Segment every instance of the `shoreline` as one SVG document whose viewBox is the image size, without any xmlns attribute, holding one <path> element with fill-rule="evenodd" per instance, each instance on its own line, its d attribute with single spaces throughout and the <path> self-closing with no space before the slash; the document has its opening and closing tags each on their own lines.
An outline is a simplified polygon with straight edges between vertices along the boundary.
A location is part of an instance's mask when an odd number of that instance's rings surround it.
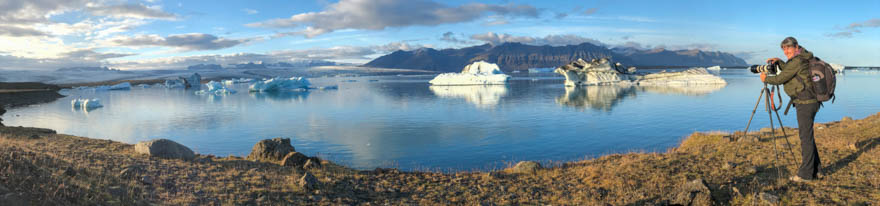
<svg viewBox="0 0 880 206">
<path fill-rule="evenodd" d="M 322 159 L 318 168 L 297 168 L 269 162 L 257 162 L 234 156 L 197 155 L 193 161 L 157 158 L 135 153 L 133 144 L 60 134 L 48 129 L 13 127 L 0 127 L 0 186 L 0 203 L 61 204 L 109 204 L 133 205 L 156 204 L 290 204 L 301 205 L 352 204 L 408 204 L 427 205 L 494 204 L 631 205 L 667 205 L 676 203 L 738 205 L 757 203 L 798 204 L 878 204 L 880 197 L 880 147 L 880 112 L 858 120 L 843 120 L 816 124 L 816 139 L 822 161 L 824 179 L 807 183 L 793 183 L 786 179 L 797 167 L 789 163 L 779 167 L 773 155 L 774 147 L 787 148 L 780 133 L 775 139 L 765 130 L 751 132 L 749 137 L 732 141 L 743 133 L 693 133 L 668 152 L 611 154 L 579 161 L 566 162 L 547 168 L 520 166 L 485 172 L 464 171 L 449 173 L 415 171 L 403 172 L 396 169 L 354 170 Z M 796 129 L 786 129 L 796 155 L 800 157 Z M 307 187 L 300 184 L 300 179 L 307 173 L 313 175 L 317 183 Z M 777 167 L 785 173 L 782 179 L 777 179 Z M 134 177 L 125 171 L 139 170 Z M 27 99 L 33 104 L 38 99 Z"/>
</svg>

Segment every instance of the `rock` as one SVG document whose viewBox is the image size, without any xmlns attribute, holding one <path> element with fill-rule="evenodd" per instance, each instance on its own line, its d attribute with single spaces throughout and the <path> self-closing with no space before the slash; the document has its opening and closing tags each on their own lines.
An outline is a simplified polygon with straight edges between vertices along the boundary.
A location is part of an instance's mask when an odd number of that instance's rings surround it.
<svg viewBox="0 0 880 206">
<path fill-rule="evenodd" d="M 29 205 L 28 201 L 24 200 L 21 196 L 15 193 L 9 193 L 5 194 L 0 194 L 0 205 Z"/>
<path fill-rule="evenodd" d="M 154 182 L 152 177 L 150 176 L 143 176 L 140 181 L 142 181 L 140 182 L 146 185 L 152 185 Z"/>
<path fill-rule="evenodd" d="M 306 189 L 312 189 L 316 187 L 318 183 L 318 182 L 317 178 L 312 175 L 311 173 L 307 172 L 298 180 L 298 185 Z"/>
<path fill-rule="evenodd" d="M 274 138 L 272 139 L 265 139 L 258 142 L 253 148 L 251 152 L 247 157 L 248 160 L 261 161 L 273 162 L 277 162 L 282 161 L 287 154 L 295 151 L 294 147 L 290 143 L 290 138 Z"/>
<path fill-rule="evenodd" d="M 283 166 L 285 166 L 302 167 L 309 159 L 309 157 L 298 152 L 290 152 L 283 158 L 280 164 Z"/>
<path fill-rule="evenodd" d="M 168 139 L 157 139 L 155 140 L 140 142 L 135 145 L 135 152 L 139 154 L 146 154 L 150 156 L 158 157 L 163 158 L 174 159 L 193 160 L 195 156 L 194 152 L 185 146 Z"/>
<path fill-rule="evenodd" d="M 529 174 L 534 174 L 538 171 L 537 170 L 542 168 L 542 167 L 539 162 L 529 161 L 520 161 L 522 162 L 518 162 L 512 169 L 513 174 L 514 173 Z"/>
<path fill-rule="evenodd" d="M 141 166 L 137 165 L 133 166 L 129 166 L 122 170 L 119 174 L 120 177 L 122 178 L 129 179 L 133 177 L 136 177 L 144 173 L 145 171 Z"/>
<path fill-rule="evenodd" d="M 321 162 L 310 158 L 303 164 L 303 169 L 307 169 L 320 168 L 321 166 L 319 162 Z"/>
<path fill-rule="evenodd" d="M 116 197 L 120 197 L 125 196 L 127 192 L 126 189 L 125 189 L 120 186 L 112 186 L 108 188 L 108 192 L 113 196 Z"/>
<path fill-rule="evenodd" d="M 684 184 L 680 186 L 676 191 L 672 204 L 687 205 L 713 205 L 711 192 L 703 179 L 695 179 Z"/>
<path fill-rule="evenodd" d="M 76 176 L 77 172 L 73 169 L 69 167 L 67 167 L 66 169 L 65 167 L 63 174 L 67 176 L 74 177 L 72 176 Z"/>
<path fill-rule="evenodd" d="M 762 191 L 759 195 L 759 199 L 763 202 L 772 205 L 778 205 L 779 201 L 779 197 L 775 195 L 769 193 L 763 192 Z"/>
<path fill-rule="evenodd" d="M 854 119 L 850 118 L 852 117 L 846 116 L 844 117 L 840 120 L 841 122 L 846 121 L 851 121 Z M 2 114 L 1 112 L 0 114 Z"/>
</svg>

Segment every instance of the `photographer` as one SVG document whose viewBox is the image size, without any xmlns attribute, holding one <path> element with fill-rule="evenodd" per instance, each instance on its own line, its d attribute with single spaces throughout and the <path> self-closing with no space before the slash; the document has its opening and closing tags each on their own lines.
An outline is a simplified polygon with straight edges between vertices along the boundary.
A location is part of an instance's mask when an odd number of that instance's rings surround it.
<svg viewBox="0 0 880 206">
<path fill-rule="evenodd" d="M 781 48 L 789 61 L 783 62 L 778 58 L 771 58 L 767 60 L 768 64 L 773 64 L 778 63 L 780 66 L 781 73 L 775 76 L 767 76 L 766 73 L 761 73 L 761 81 L 774 85 L 784 84 L 784 91 L 792 98 L 790 103 L 794 104 L 797 111 L 797 118 L 802 154 L 802 163 L 799 167 L 797 175 L 790 177 L 790 180 L 797 182 L 817 179 L 817 175 L 820 164 L 820 160 L 815 143 L 813 132 L 813 123 L 820 104 L 811 88 L 813 82 L 804 80 L 810 80 L 809 60 L 814 58 L 813 54 L 797 44 L 797 40 L 792 37 L 786 37 L 781 44 Z"/>
</svg>

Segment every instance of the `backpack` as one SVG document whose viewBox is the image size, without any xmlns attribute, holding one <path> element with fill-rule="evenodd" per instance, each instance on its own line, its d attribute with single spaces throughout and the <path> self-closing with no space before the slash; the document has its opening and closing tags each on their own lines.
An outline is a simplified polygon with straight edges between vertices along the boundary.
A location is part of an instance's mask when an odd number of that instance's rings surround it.
<svg viewBox="0 0 880 206">
<path fill-rule="evenodd" d="M 834 95 L 834 91 L 836 86 L 836 71 L 827 63 L 816 57 L 809 60 L 810 77 L 812 82 L 812 88 L 817 99 L 821 102 L 825 102 L 829 100 L 836 99 Z"/>
</svg>

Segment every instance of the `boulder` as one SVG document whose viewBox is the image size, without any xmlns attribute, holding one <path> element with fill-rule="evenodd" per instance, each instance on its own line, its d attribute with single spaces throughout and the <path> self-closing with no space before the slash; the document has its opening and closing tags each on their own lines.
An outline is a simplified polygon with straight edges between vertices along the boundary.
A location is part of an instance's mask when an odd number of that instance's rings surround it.
<svg viewBox="0 0 880 206">
<path fill-rule="evenodd" d="M 135 152 L 139 154 L 145 154 L 151 156 L 163 158 L 174 159 L 191 160 L 195 158 L 194 152 L 187 147 L 168 139 L 157 139 L 155 140 L 140 142 L 135 145 Z"/>
<path fill-rule="evenodd" d="M 846 121 L 850 121 L 854 120 L 852 118 L 848 116 L 845 116 L 840 120 L 841 122 Z M 2 111 L 2 108 L 0 108 L 0 111 Z M 0 112 L 1 115 L 3 113 L 1 112 Z"/>
<path fill-rule="evenodd" d="M 779 201 L 779 197 L 775 195 L 768 193 L 764 192 L 761 192 L 759 195 L 760 200 L 765 203 L 771 205 L 778 205 Z"/>
<path fill-rule="evenodd" d="M 251 153 L 247 157 L 248 160 L 260 161 L 273 162 L 279 162 L 283 160 L 288 153 L 295 152 L 294 146 L 291 146 L 289 138 L 274 138 L 272 139 L 265 139 L 258 142 L 253 148 Z"/>
<path fill-rule="evenodd" d="M 0 105 L 0 116 L 1 116 L 7 111 L 2 107 L 4 106 Z M 0 118 L 0 126 L 5 126 L 2 123 L 2 118 Z"/>
<path fill-rule="evenodd" d="M 313 157 L 309 159 L 303 164 L 303 169 L 307 169 L 320 168 L 321 166 L 320 161 Z"/>
<path fill-rule="evenodd" d="M 308 172 L 306 172 L 297 182 L 300 187 L 307 189 L 312 189 L 316 187 L 318 183 L 318 182 L 317 178 L 310 173 Z"/>
<path fill-rule="evenodd" d="M 671 203 L 681 205 L 713 205 L 712 197 L 711 192 L 709 188 L 706 184 L 704 180 L 700 179 L 695 179 L 684 184 L 678 187 L 678 188 L 674 194 L 675 194 L 674 198 Z"/>
<path fill-rule="evenodd" d="M 534 174 L 538 171 L 537 170 L 542 168 L 542 167 L 539 162 L 529 161 L 523 161 L 519 162 L 512 168 L 511 169 L 513 173 L 530 174 Z"/>
<path fill-rule="evenodd" d="M 309 159 L 309 157 L 298 152 L 290 152 L 283 158 L 280 164 L 283 166 L 287 166 L 300 167 L 304 166 Z"/>
</svg>

